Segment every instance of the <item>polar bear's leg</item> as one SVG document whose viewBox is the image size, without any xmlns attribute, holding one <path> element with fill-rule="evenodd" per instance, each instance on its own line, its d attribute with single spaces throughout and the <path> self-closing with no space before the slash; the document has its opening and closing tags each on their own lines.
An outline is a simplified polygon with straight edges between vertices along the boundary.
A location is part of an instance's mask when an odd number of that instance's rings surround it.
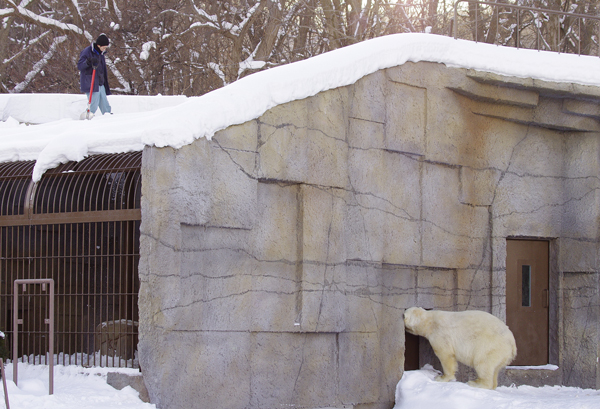
<svg viewBox="0 0 600 409">
<path fill-rule="evenodd" d="M 434 350 L 441 363 L 443 370 L 443 375 L 437 376 L 434 380 L 441 382 L 446 382 L 456 380 L 455 375 L 457 368 L 457 362 L 455 357 L 453 354 L 445 353 L 439 353 L 439 351 Z"/>
<path fill-rule="evenodd" d="M 497 382 L 497 375 L 500 369 L 500 366 L 494 367 L 488 362 L 481 362 L 477 364 L 476 363 L 474 369 L 476 370 L 478 378 L 474 381 L 469 381 L 468 385 L 475 387 L 483 388 L 488 389 L 495 389 Z"/>
<path fill-rule="evenodd" d="M 511 362 L 512 358 L 505 360 L 505 361 L 498 364 L 495 369 L 493 377 L 493 389 L 496 389 L 498 385 L 498 377 L 501 370 L 505 367 Z"/>
<path fill-rule="evenodd" d="M 496 367 L 493 378 L 493 389 L 496 389 L 498 385 L 498 376 L 501 369 L 504 365 L 499 365 L 501 366 Z"/>
</svg>

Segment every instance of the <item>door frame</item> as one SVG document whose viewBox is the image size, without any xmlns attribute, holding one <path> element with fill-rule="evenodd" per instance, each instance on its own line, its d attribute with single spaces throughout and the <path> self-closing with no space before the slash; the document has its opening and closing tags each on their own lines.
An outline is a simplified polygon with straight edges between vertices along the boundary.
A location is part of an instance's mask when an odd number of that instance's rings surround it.
<svg viewBox="0 0 600 409">
<path fill-rule="evenodd" d="M 559 297 L 562 279 L 559 269 L 559 238 L 526 236 L 506 236 L 503 242 L 504 255 L 502 259 L 504 263 L 504 273 L 503 277 L 504 287 L 502 304 L 503 304 L 502 316 L 506 322 L 506 259 L 507 255 L 506 244 L 507 240 L 523 240 L 544 241 L 548 242 L 548 247 L 549 257 L 548 264 L 549 284 L 548 331 L 548 363 L 555 365 L 560 366 L 560 353 L 559 340 L 563 330 L 561 314 L 562 308 L 562 297 Z"/>
</svg>

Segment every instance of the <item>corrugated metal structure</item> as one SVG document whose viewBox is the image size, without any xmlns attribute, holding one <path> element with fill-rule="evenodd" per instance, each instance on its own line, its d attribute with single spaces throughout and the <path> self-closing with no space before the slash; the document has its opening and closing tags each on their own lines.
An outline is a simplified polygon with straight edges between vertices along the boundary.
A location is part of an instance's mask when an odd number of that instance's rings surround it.
<svg viewBox="0 0 600 409">
<path fill-rule="evenodd" d="M 141 183 L 141 152 L 92 156 L 79 162 L 69 162 L 45 173 L 40 183 L 33 183 L 31 179 L 34 162 L 0 163 L 0 327 L 7 335 L 7 341 L 12 340 L 13 318 L 12 294 L 14 280 L 52 278 L 56 285 L 55 334 L 55 351 L 60 352 L 57 363 L 102 366 L 137 366 L 136 359 L 139 279 L 138 274 Z M 40 286 L 29 285 L 20 292 L 19 317 L 19 356 L 28 362 L 43 362 L 47 349 L 47 295 Z"/>
</svg>

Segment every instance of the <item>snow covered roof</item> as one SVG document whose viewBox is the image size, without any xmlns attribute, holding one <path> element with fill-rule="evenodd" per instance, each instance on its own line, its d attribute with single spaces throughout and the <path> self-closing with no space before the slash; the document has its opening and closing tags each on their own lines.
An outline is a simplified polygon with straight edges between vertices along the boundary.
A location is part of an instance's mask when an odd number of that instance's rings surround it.
<svg viewBox="0 0 600 409">
<path fill-rule="evenodd" d="M 126 113 L 114 108 L 115 115 L 96 116 L 92 121 L 81 121 L 70 117 L 33 126 L 16 125 L 14 120 L 0 123 L 0 162 L 37 160 L 32 177 L 37 182 L 45 171 L 69 160 L 79 161 L 89 155 L 103 153 L 116 153 L 142 150 L 145 145 L 179 148 L 199 138 L 210 138 L 219 130 L 257 118 L 269 109 L 277 105 L 311 96 L 323 91 L 352 84 L 361 78 L 378 70 L 413 62 L 424 61 L 442 63 L 450 67 L 460 67 L 510 76 L 600 86 L 600 58 L 502 47 L 429 34 L 398 34 L 378 38 L 340 49 L 305 60 L 256 73 L 200 97 L 187 98 L 181 103 L 174 105 L 173 100 L 165 107 L 156 110 Z M 73 96 L 80 99 L 81 113 L 85 107 L 85 96 Z M 53 104 L 49 103 L 35 108 L 41 110 L 49 110 Z"/>
</svg>

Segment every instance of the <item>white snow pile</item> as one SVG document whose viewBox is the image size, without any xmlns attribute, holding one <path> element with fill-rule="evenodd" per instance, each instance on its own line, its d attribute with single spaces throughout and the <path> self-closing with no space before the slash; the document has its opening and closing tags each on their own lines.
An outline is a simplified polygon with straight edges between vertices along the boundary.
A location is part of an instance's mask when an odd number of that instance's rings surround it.
<svg viewBox="0 0 600 409">
<path fill-rule="evenodd" d="M 78 120 L 87 107 L 87 97 L 83 94 L 0 94 L 0 121 L 0 129 L 16 126 L 20 123 L 29 124 L 41 124 L 66 119 Z M 108 97 L 113 111 L 122 114 L 151 111 L 180 104 L 187 100 L 187 96 L 120 96 L 112 95 Z"/>
<path fill-rule="evenodd" d="M 499 387 L 495 390 L 478 389 L 459 382 L 440 383 L 433 380 L 439 373 L 430 366 L 426 365 L 422 370 L 405 372 L 396 389 L 396 402 L 395 409 L 429 409 L 433 408 L 454 409 L 586 409 L 596 409 L 600 407 L 600 391 L 596 390 L 559 386 L 549 386 L 539 387 L 523 386 Z"/>
<path fill-rule="evenodd" d="M 32 179 L 38 181 L 46 170 L 70 160 L 78 161 L 91 154 L 139 151 L 146 145 L 179 148 L 199 138 L 211 138 L 218 130 L 256 118 L 274 106 L 314 95 L 322 91 L 348 85 L 375 71 L 411 62 L 425 61 L 442 63 L 450 67 L 460 67 L 517 77 L 600 86 L 600 58 L 504 47 L 428 34 L 396 34 L 373 39 L 294 63 L 259 72 L 200 97 L 187 98 L 184 102 L 150 111 L 128 110 L 129 101 L 135 101 L 135 97 L 110 98 L 115 115 L 96 116 L 92 121 L 77 121 L 78 114 L 84 111 L 86 104 L 84 95 L 52 99 L 49 95 L 44 102 L 31 104 L 10 96 L 8 101 L 0 101 L 1 117 L 4 122 L 0 134 L 0 162 L 27 160 L 37 160 Z M 26 108 L 13 108 L 19 103 L 35 114 L 36 121 L 24 121 L 13 114 Z M 45 123 L 35 126 L 16 125 L 16 122 Z M 156 107 L 172 99 L 159 97 Z"/>
<path fill-rule="evenodd" d="M 395 409 L 429 409 L 434 408 L 457 409 L 597 409 L 600 405 L 600 391 L 595 390 L 556 386 L 549 386 L 538 388 L 528 386 L 512 387 L 500 387 L 493 391 L 474 388 L 459 382 L 442 383 L 432 380 L 439 373 L 427 365 L 422 370 L 405 372 L 396 389 L 396 402 Z M 130 387 L 118 391 L 106 383 L 107 372 L 137 373 L 137 369 L 112 368 L 85 368 L 78 366 L 66 366 L 58 365 L 54 367 L 54 395 L 48 395 L 49 379 L 48 366 L 19 363 L 18 387 L 12 380 L 12 364 L 6 365 L 6 372 L 10 408 L 81 409 L 112 409 L 116 407 L 126 407 L 130 409 L 156 409 L 155 405 L 142 402 L 137 392 Z M 0 409 L 5 409 L 3 389 L 0 387 Z M 223 398 L 227 400 L 227 391 L 223 391 Z"/>
<path fill-rule="evenodd" d="M 113 409 L 117 407 L 125 407 L 129 409 L 156 409 L 156 405 L 142 402 L 137 391 L 128 386 L 119 391 L 106 383 L 107 372 L 138 373 L 138 369 L 114 368 L 86 368 L 79 366 L 65 366 L 59 365 L 54 367 L 54 394 L 49 396 L 49 370 L 47 365 L 32 365 L 25 363 L 19 363 L 18 370 L 18 386 L 12 381 L 13 375 L 12 364 L 6 365 L 6 373 L 9 403 L 10 408 L 78 409 Z M 3 389 L 1 388 L 0 409 L 6 408 Z"/>
</svg>

